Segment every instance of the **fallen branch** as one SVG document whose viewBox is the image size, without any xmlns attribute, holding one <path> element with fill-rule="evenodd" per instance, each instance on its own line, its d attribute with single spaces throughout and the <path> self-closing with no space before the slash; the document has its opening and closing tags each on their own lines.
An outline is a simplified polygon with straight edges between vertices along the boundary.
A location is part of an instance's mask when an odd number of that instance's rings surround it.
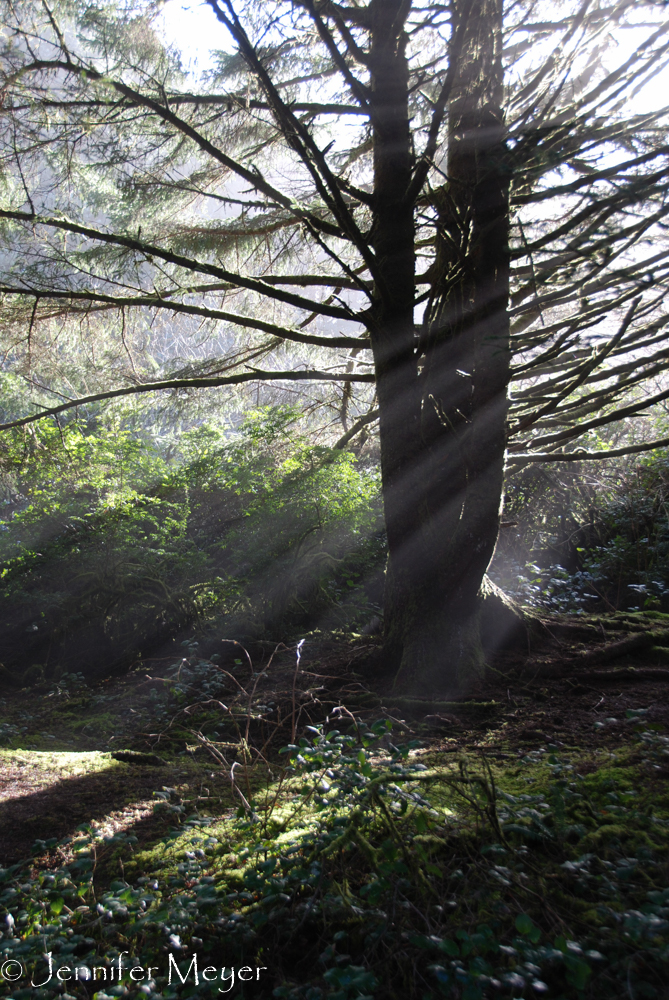
<svg viewBox="0 0 669 1000">
<path fill-rule="evenodd" d="M 401 709 L 418 714 L 422 711 L 428 712 L 471 713 L 486 713 L 497 710 L 500 703 L 494 700 L 485 701 L 463 700 L 438 701 L 427 699 L 404 697 L 395 697 L 389 696 L 384 698 L 379 698 L 379 703 L 383 708 L 396 706 Z"/>
</svg>

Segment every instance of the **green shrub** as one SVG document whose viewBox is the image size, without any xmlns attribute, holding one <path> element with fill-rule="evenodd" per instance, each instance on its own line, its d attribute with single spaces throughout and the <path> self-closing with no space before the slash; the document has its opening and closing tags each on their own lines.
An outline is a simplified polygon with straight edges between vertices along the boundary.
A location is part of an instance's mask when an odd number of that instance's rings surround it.
<svg viewBox="0 0 669 1000">
<path fill-rule="evenodd" d="M 0 629 L 5 667 L 19 672 L 40 662 L 49 677 L 62 665 L 87 675 L 125 668 L 139 657 L 153 654 L 182 630 L 211 627 L 237 638 L 271 633 L 278 641 L 295 628 L 333 614 L 340 624 L 358 628 L 371 614 L 362 584 L 385 557 L 377 473 L 359 467 L 350 453 L 313 445 L 295 429 L 296 412 L 284 406 L 251 411 L 236 431 L 204 426 L 187 433 L 170 455 L 144 434 L 99 428 L 88 433 L 74 422 L 64 429 L 43 428 L 31 438 L 31 461 L 20 465 L 18 436 L 5 456 L 5 468 L 19 467 L 0 527 Z"/>
</svg>

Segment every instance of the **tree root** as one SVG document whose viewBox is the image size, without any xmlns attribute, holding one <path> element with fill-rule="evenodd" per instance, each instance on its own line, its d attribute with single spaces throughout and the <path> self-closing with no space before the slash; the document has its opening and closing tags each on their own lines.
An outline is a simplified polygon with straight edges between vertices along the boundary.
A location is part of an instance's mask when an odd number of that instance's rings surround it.
<svg viewBox="0 0 669 1000">
<path fill-rule="evenodd" d="M 578 675 L 578 679 L 585 679 L 585 675 L 579 669 L 605 663 L 655 646 L 664 646 L 669 640 L 669 634 L 666 630 L 658 631 L 649 630 L 636 632 L 621 639 L 581 652 L 569 657 L 533 665 L 535 677 L 558 679 Z M 637 679 L 642 679 L 642 671 L 632 670 Z M 658 671 L 656 679 L 662 679 L 662 673 L 669 675 L 669 671 Z M 532 666 L 527 667 L 525 673 L 531 672 Z"/>
<path fill-rule="evenodd" d="M 348 699 L 347 703 L 352 709 L 361 706 L 365 708 L 378 707 L 398 708 L 405 711 L 419 715 L 423 712 L 433 712 L 444 711 L 454 713 L 462 712 L 475 713 L 484 713 L 496 710 L 500 704 L 494 700 L 486 701 L 474 700 L 464 694 L 461 699 L 455 698 L 446 701 L 427 698 L 409 697 L 390 694 L 381 696 L 371 692 L 366 692 Z"/>
<path fill-rule="evenodd" d="M 639 669 L 622 667 L 614 670 L 588 671 L 578 674 L 575 678 L 579 683 L 598 684 L 619 683 L 643 681 L 669 681 L 669 669 L 655 668 L 643 668 Z"/>
<path fill-rule="evenodd" d="M 637 632 L 624 638 L 578 654 L 568 662 L 575 667 L 606 662 L 637 651 L 657 643 L 652 632 Z"/>
</svg>

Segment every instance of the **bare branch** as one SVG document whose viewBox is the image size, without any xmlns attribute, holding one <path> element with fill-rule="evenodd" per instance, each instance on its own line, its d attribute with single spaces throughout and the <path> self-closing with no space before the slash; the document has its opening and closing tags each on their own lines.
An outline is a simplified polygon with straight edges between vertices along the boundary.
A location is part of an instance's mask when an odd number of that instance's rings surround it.
<svg viewBox="0 0 669 1000">
<path fill-rule="evenodd" d="M 379 415 L 379 409 L 375 408 L 358 419 L 334 445 L 335 449 L 343 449 L 364 427 L 378 419 Z"/>
<path fill-rule="evenodd" d="M 562 401 L 584 383 L 593 370 L 600 365 L 622 339 L 628 328 L 640 303 L 640 298 L 636 298 L 627 312 L 616 335 L 610 340 L 587 362 L 576 373 L 576 377 L 550 400 L 547 404 L 530 416 L 526 417 L 508 431 L 510 435 L 522 432 L 535 423 L 542 417 L 556 409 Z"/>
<path fill-rule="evenodd" d="M 657 404 L 669 398 L 669 390 L 662 392 L 599 418 L 567 429 L 562 432 L 537 438 L 532 443 L 533 447 L 556 443 L 580 436 L 588 431 L 607 424 L 636 414 Z M 509 450 L 513 451 L 515 447 L 521 448 L 527 445 L 511 446 Z"/>
<path fill-rule="evenodd" d="M 597 460 L 604 460 L 661 449 L 669 447 L 669 437 L 650 442 L 618 448 L 593 452 L 580 449 L 572 452 L 531 453 L 517 454 L 510 457 L 507 467 L 508 474 L 513 474 L 529 464 L 542 463 L 590 461 Z"/>
</svg>

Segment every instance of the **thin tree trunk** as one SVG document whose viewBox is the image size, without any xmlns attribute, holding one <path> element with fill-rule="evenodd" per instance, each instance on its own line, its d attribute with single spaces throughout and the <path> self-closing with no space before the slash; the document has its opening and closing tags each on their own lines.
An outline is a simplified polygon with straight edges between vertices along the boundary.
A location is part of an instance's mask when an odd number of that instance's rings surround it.
<svg viewBox="0 0 669 1000">
<path fill-rule="evenodd" d="M 408 309 L 402 315 L 402 330 L 391 340 L 405 349 L 390 352 L 392 378 L 378 364 L 381 443 L 389 550 L 385 605 L 387 663 L 397 670 L 397 685 L 410 691 L 461 690 L 470 686 L 482 672 L 484 660 L 480 623 L 481 586 L 497 540 L 502 491 L 510 352 L 507 307 L 509 276 L 508 251 L 508 174 L 502 115 L 502 0 L 454 0 L 455 18 L 467 18 L 459 49 L 450 56 L 457 64 L 456 83 L 449 106 L 447 181 L 433 196 L 440 225 L 431 299 L 427 302 L 418 352 L 406 334 Z"/>
</svg>

